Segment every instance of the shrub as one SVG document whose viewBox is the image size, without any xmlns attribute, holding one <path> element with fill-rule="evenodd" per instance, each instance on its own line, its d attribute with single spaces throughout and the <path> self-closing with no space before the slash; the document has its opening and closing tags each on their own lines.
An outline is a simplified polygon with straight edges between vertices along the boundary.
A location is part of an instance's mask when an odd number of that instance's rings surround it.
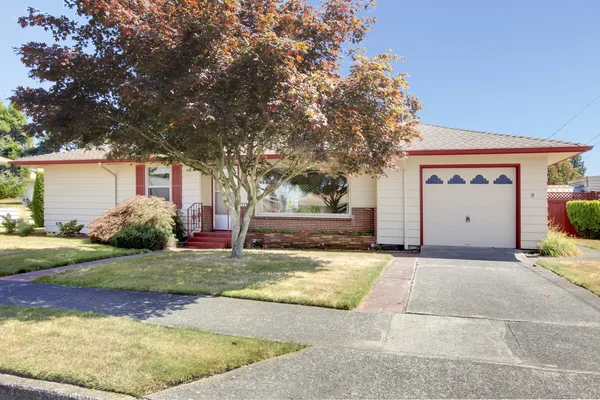
<svg viewBox="0 0 600 400">
<path fill-rule="evenodd" d="M 185 231 L 183 220 L 181 215 L 178 210 L 178 212 L 173 216 L 173 234 L 178 241 L 182 241 L 187 238 Z"/>
<path fill-rule="evenodd" d="M 165 234 L 165 232 L 157 228 L 148 225 L 140 224 L 132 224 L 120 230 L 112 237 L 111 244 L 116 247 L 132 249 L 141 249 L 158 250 L 163 249 L 168 245 L 170 235 Z"/>
<path fill-rule="evenodd" d="M 59 227 L 59 231 L 62 236 L 71 237 L 78 236 L 85 225 L 82 224 L 78 224 L 77 218 L 66 223 L 58 222 L 55 224 Z"/>
<path fill-rule="evenodd" d="M 542 241 L 540 251 L 541 255 L 552 257 L 568 257 L 580 255 L 580 252 L 572 238 L 563 232 L 554 229 L 550 229 L 546 238 Z"/>
<path fill-rule="evenodd" d="M 591 238 L 600 238 L 600 200 L 594 200 L 588 201 L 586 200 L 576 200 L 567 202 L 567 214 L 571 223 L 582 237 Z"/>
<path fill-rule="evenodd" d="M 102 215 L 91 220 L 89 224 L 89 230 L 88 234 L 92 241 L 98 243 L 110 243 L 114 235 L 124 228 L 130 225 L 146 225 L 158 229 L 168 237 L 172 236 L 175 223 L 174 218 L 177 214 L 176 206 L 172 203 L 157 197 L 152 197 L 136 196 L 127 199 L 122 203 L 111 209 Z"/>
<path fill-rule="evenodd" d="M 44 175 L 43 171 L 38 171 L 36 177 L 32 199 L 30 205 L 31 212 L 32 218 L 36 226 L 44 226 Z"/>
<path fill-rule="evenodd" d="M 2 226 L 4 227 L 7 234 L 11 234 L 15 232 L 17 228 L 17 219 L 12 218 L 11 214 L 1 215 L 2 221 Z"/>
<path fill-rule="evenodd" d="M 35 224 L 30 223 L 30 222 L 23 219 L 19 219 L 17 223 L 17 229 L 18 233 L 22 236 L 28 236 L 34 232 L 35 230 Z"/>
<path fill-rule="evenodd" d="M 4 171 L 0 172 L 0 199 L 9 198 L 16 198 L 22 195 L 25 189 L 28 181 L 21 176 L 13 174 L 9 169 Z"/>
</svg>

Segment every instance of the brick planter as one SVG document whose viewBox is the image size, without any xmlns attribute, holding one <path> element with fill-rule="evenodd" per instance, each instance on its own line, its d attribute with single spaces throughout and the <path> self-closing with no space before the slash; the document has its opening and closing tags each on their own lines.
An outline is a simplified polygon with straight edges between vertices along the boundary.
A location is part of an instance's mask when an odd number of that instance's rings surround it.
<svg viewBox="0 0 600 400">
<path fill-rule="evenodd" d="M 246 244 L 251 246 L 254 240 L 270 248 L 323 248 L 342 249 L 365 250 L 370 249 L 372 243 L 376 242 L 376 236 L 370 236 L 333 235 L 329 234 L 272 233 L 248 232 L 246 239 Z"/>
</svg>

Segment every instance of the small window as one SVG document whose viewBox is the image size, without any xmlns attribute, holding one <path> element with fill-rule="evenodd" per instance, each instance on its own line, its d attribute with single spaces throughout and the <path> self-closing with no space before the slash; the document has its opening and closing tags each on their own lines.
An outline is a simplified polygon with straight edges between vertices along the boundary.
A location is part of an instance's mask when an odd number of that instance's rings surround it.
<svg viewBox="0 0 600 400">
<path fill-rule="evenodd" d="M 147 167 L 147 193 L 148 197 L 161 197 L 168 201 L 171 201 L 171 167 L 166 166 Z"/>
</svg>

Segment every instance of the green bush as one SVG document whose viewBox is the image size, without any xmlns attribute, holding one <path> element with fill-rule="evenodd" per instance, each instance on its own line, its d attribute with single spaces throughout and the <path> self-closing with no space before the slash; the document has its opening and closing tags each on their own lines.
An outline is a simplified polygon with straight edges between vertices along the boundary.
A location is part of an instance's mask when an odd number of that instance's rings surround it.
<svg viewBox="0 0 600 400">
<path fill-rule="evenodd" d="M 542 256 L 557 257 L 570 257 L 579 255 L 580 252 L 572 238 L 563 232 L 554 229 L 550 229 L 546 238 L 541 242 L 540 252 Z"/>
<path fill-rule="evenodd" d="M 134 224 L 126 227 L 117 232 L 112 238 L 111 244 L 116 247 L 131 249 L 141 249 L 158 250 L 163 249 L 168 245 L 169 237 L 165 232 L 157 228 L 148 225 L 138 224 Z"/>
<path fill-rule="evenodd" d="M 6 234 L 11 234 L 15 232 L 17 228 L 17 223 L 18 223 L 17 219 L 12 218 L 11 214 L 1 215 L 2 221 L 2 225 L 5 229 Z"/>
<path fill-rule="evenodd" d="M 22 195 L 25 189 L 27 184 L 27 180 L 23 177 L 18 175 L 14 175 L 9 169 L 4 171 L 0 172 L 0 199 L 9 198 L 16 198 Z"/>
<path fill-rule="evenodd" d="M 35 230 L 35 225 L 30 223 L 30 222 L 23 219 L 19 219 L 17 223 L 17 230 L 20 236 L 28 236 L 34 232 Z"/>
<path fill-rule="evenodd" d="M 43 171 L 38 171 L 36 177 L 34 188 L 33 196 L 32 200 L 30 204 L 31 214 L 33 220 L 36 226 L 44 226 L 44 175 Z"/>
<path fill-rule="evenodd" d="M 172 237 L 175 226 L 174 218 L 177 214 L 176 206 L 172 203 L 158 197 L 153 197 L 149 198 L 142 196 L 135 196 L 128 199 L 100 216 L 95 218 L 90 221 L 88 234 L 94 243 L 111 243 L 111 240 L 115 234 L 124 228 L 130 225 L 147 225 L 157 229 L 164 233 L 167 237 Z"/>
<path fill-rule="evenodd" d="M 78 224 L 77 218 L 66 223 L 58 222 L 55 224 L 59 227 L 59 231 L 62 236 L 70 237 L 79 236 L 81 231 L 85 225 L 81 224 Z"/>
<path fill-rule="evenodd" d="M 178 241 L 182 241 L 187 237 L 185 231 L 185 229 L 182 217 L 179 211 L 178 211 L 174 217 L 173 215 L 173 234 Z"/>
<path fill-rule="evenodd" d="M 600 200 L 593 200 L 589 201 L 583 200 L 576 200 L 574 201 L 569 201 L 566 206 L 569 219 L 571 223 L 576 229 L 580 236 L 587 238 L 600 238 Z"/>
</svg>

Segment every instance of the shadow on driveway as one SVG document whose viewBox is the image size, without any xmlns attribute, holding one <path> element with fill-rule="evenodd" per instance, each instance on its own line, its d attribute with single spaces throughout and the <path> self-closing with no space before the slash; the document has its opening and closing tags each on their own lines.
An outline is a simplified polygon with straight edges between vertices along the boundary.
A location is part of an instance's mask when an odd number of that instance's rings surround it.
<svg viewBox="0 0 600 400">
<path fill-rule="evenodd" d="M 521 251 L 513 249 L 481 248 L 459 247 L 450 247 L 422 246 L 421 251 L 420 258 L 425 259 L 429 259 L 465 260 L 484 261 L 513 262 L 520 262 L 518 255 L 522 253 Z"/>
</svg>

